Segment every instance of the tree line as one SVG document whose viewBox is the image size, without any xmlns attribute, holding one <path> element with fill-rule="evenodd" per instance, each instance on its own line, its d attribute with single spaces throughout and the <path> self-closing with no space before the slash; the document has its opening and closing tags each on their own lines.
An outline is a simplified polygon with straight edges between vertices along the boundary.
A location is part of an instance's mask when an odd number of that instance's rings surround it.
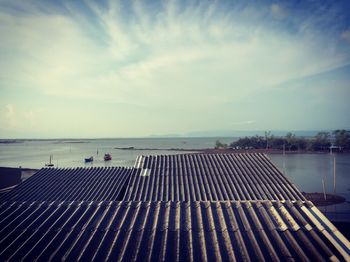
<svg viewBox="0 0 350 262">
<path fill-rule="evenodd" d="M 289 132 L 283 137 L 281 136 L 275 136 L 269 131 L 265 132 L 265 136 L 259 136 L 259 135 L 248 137 L 239 138 L 237 141 L 235 141 L 228 145 L 224 144 L 217 140 L 215 148 L 248 149 L 276 149 L 290 151 L 306 150 L 309 151 L 329 151 L 331 147 L 335 150 L 340 151 L 346 151 L 350 150 L 350 130 L 336 130 L 331 132 L 321 132 L 317 133 L 314 137 L 301 137 Z"/>
</svg>

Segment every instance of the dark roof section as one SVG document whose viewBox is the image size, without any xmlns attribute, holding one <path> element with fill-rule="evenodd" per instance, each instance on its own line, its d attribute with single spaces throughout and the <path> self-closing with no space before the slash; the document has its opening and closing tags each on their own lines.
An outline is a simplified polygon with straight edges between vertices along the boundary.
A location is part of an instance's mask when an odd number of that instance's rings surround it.
<svg viewBox="0 0 350 262">
<path fill-rule="evenodd" d="M 266 155 L 257 153 L 251 154 L 243 153 L 245 154 L 190 154 L 168 155 L 140 156 L 136 159 L 135 167 L 143 169 L 135 172 L 129 183 L 128 189 L 124 200 L 131 201 L 211 201 L 234 200 L 306 200 L 299 190 L 285 177 L 269 159 Z"/>
<path fill-rule="evenodd" d="M 270 201 L 228 202 L 63 202 L 7 202 L 0 205 L 0 261 L 22 259 L 47 261 L 52 259 L 74 261 L 80 259 L 84 261 L 109 259 L 115 261 L 122 259 L 126 261 L 133 260 L 189 260 L 218 261 L 249 260 L 254 261 L 288 259 L 319 261 L 326 259 L 350 259 L 350 243 L 344 237 L 310 202 L 301 203 Z"/>
<path fill-rule="evenodd" d="M 1 196 L 0 201 L 115 201 L 122 200 L 125 193 L 127 183 L 132 173 L 137 170 L 119 167 L 92 167 L 90 168 L 44 168 L 40 170 L 34 175 L 19 185 L 8 193 Z"/>
</svg>

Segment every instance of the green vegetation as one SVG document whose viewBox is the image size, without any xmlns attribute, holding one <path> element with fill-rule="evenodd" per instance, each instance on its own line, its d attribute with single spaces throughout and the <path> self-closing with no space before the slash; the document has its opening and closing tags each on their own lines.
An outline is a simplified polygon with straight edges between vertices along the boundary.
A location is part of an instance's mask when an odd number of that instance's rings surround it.
<svg viewBox="0 0 350 262">
<path fill-rule="evenodd" d="M 308 150 L 309 151 L 328 151 L 331 147 L 339 151 L 346 151 L 350 150 L 350 131 L 346 130 L 336 130 L 332 132 L 319 132 L 316 136 L 312 137 L 298 137 L 293 134 L 289 132 L 283 137 L 278 137 L 274 136 L 271 132 L 265 132 L 265 136 L 257 136 L 247 137 L 241 138 L 236 141 L 231 143 L 229 147 L 236 149 L 276 149 L 290 151 Z M 225 148 L 223 144 L 220 143 L 220 141 L 216 141 L 216 148 Z"/>
<path fill-rule="evenodd" d="M 220 142 L 221 141 L 217 140 L 216 141 L 215 149 L 227 149 L 228 147 L 228 145 Z"/>
</svg>

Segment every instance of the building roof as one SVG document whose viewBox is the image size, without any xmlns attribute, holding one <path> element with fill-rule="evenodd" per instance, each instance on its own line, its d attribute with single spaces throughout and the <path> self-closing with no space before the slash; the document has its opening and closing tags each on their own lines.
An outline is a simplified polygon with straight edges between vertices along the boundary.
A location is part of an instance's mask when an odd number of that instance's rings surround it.
<svg viewBox="0 0 350 262">
<path fill-rule="evenodd" d="M 0 207 L 0 260 L 37 259 L 47 261 L 51 259 L 76 260 L 80 259 L 84 261 L 93 259 L 100 260 L 110 259 L 115 261 L 119 259 L 128 260 L 221 260 L 280 260 L 295 259 L 321 261 L 325 259 L 336 260 L 349 260 L 350 244 L 336 228 L 309 202 L 249 201 L 199 202 L 105 202 L 3 202 Z"/>
<path fill-rule="evenodd" d="M 225 154 L 217 155 L 195 154 L 167 156 L 143 156 L 138 158 L 134 168 L 108 167 L 78 168 L 44 168 L 11 191 L 0 197 L 0 261 L 7 260 L 37 259 L 45 261 L 53 259 L 74 260 L 108 259 L 113 260 L 237 260 L 284 260 L 288 259 L 305 260 L 350 260 L 350 243 L 312 203 L 306 200 L 300 192 L 271 162 L 264 154 Z"/>
<path fill-rule="evenodd" d="M 115 201 L 123 199 L 127 183 L 132 173 L 137 171 L 134 169 L 119 167 L 92 167 L 88 168 L 44 168 L 40 170 L 30 178 L 26 180 L 11 191 L 1 196 L 0 201 L 87 201 Z"/>
<path fill-rule="evenodd" d="M 242 154 L 190 154 L 168 155 L 140 156 L 136 159 L 135 167 L 142 169 L 134 173 L 129 183 L 128 189 L 124 200 L 145 201 L 211 201 L 236 200 L 306 200 L 299 190 L 279 171 L 266 155 L 258 153 L 249 154 L 245 153 Z"/>
</svg>

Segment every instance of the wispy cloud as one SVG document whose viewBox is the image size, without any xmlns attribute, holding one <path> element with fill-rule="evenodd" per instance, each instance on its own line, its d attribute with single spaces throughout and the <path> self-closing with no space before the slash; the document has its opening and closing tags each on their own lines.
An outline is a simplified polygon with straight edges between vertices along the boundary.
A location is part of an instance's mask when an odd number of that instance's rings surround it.
<svg viewBox="0 0 350 262">
<path fill-rule="evenodd" d="M 350 29 L 346 30 L 341 33 L 341 38 L 343 39 L 349 43 L 350 43 Z"/>
<path fill-rule="evenodd" d="M 254 120 L 247 120 L 245 121 L 233 122 L 232 124 L 235 126 L 242 126 L 251 125 L 257 122 Z"/>
<path fill-rule="evenodd" d="M 274 88 L 290 80 L 316 74 L 342 66 L 350 62 L 350 51 L 343 47 L 339 48 L 340 44 L 323 36 L 317 29 L 313 20 L 302 19 L 297 22 L 292 14 L 296 10 L 291 10 L 279 3 L 267 4 L 262 7 L 252 4 L 233 4 L 217 1 L 203 1 L 186 5 L 178 1 L 164 1 L 153 3 L 141 1 L 124 2 L 112 1 L 102 4 L 94 1 L 51 3 L 33 1 L 19 2 L 5 2 L 1 3 L 4 7 L 0 13 L 0 33 L 2 40 L 0 44 L 0 77 L 2 86 L 10 87 L 20 93 L 24 88 L 47 97 L 56 97 L 96 102 L 107 102 L 113 104 L 128 104 L 150 109 L 186 110 L 188 116 L 229 103 L 239 101 L 259 92 Z M 301 28 L 299 32 L 292 32 L 289 27 L 294 22 Z M 347 30 L 337 34 L 349 42 Z M 159 110 L 159 119 L 163 118 Z"/>
<path fill-rule="evenodd" d="M 275 19 L 284 19 L 287 15 L 286 11 L 281 7 L 281 5 L 275 3 L 273 4 L 272 4 L 270 8 L 271 14 Z"/>
<path fill-rule="evenodd" d="M 5 108 L 6 108 L 6 110 L 4 116 L 5 121 L 4 121 L 7 125 L 9 127 L 15 127 L 17 124 L 17 122 L 15 118 L 15 112 L 14 105 L 12 104 L 7 104 Z"/>
<path fill-rule="evenodd" d="M 141 2 L 135 2 L 132 9 L 131 17 L 125 18 L 123 6 L 120 2 L 110 1 L 108 10 L 92 2 L 87 6 L 96 16 L 96 22 L 103 29 L 95 37 L 83 27 L 89 22 L 75 7 L 70 6 L 72 16 L 58 14 L 48 15 L 36 9 L 35 15 L 15 17 L 2 13 L 2 35 L 7 35 L 7 39 L 1 44 L 3 49 L 10 48 L 15 51 L 9 68 L 7 62 L 2 64 L 3 77 L 13 79 L 18 78 L 48 94 L 57 95 L 97 98 L 127 102 L 140 94 L 139 104 L 147 99 L 154 100 L 152 94 L 159 93 L 166 96 L 172 90 L 184 91 L 191 96 L 202 90 L 213 91 L 206 93 L 210 98 L 219 84 L 224 91 L 218 102 L 232 96 L 239 97 L 246 93 L 254 92 L 256 88 L 269 86 L 302 75 L 313 74 L 326 69 L 343 65 L 348 57 L 339 57 L 334 52 L 326 50 L 319 52 L 328 43 L 323 43 L 318 46 L 298 36 L 281 34 L 249 24 L 243 24 L 235 19 L 235 10 L 222 17 L 215 12 L 218 8 L 216 3 L 190 7 L 179 6 L 178 2 L 168 2 L 157 12 L 144 12 L 148 8 Z M 285 13 L 279 5 L 273 4 L 270 11 L 276 16 L 280 17 Z M 99 42 L 98 37 L 104 38 L 106 42 Z M 237 89 L 237 85 L 245 87 Z M 96 25 L 90 24 L 90 28 Z"/>
</svg>

